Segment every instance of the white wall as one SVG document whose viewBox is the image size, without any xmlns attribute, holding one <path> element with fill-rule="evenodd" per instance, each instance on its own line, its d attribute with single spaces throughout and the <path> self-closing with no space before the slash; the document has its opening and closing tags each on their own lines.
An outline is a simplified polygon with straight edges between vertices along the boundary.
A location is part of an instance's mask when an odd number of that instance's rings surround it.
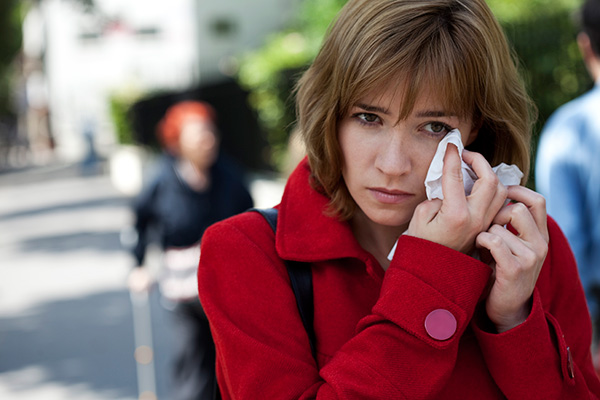
<svg viewBox="0 0 600 400">
<path fill-rule="evenodd" d="M 230 56 L 239 54 L 249 49 L 259 47 L 267 35 L 271 32 L 282 29 L 298 10 L 299 0 L 222 0 L 216 1 L 198 0 L 198 29 L 201 76 L 208 80 L 217 79 L 220 74 L 219 67 Z M 216 20 L 226 20 L 231 22 L 235 28 L 229 36 L 218 37 L 212 28 Z"/>
</svg>

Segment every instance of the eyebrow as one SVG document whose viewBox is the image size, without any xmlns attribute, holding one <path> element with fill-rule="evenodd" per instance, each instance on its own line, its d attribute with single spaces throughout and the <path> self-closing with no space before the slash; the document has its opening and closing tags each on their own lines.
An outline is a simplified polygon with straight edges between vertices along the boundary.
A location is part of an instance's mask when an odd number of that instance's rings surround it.
<svg viewBox="0 0 600 400">
<path fill-rule="evenodd" d="M 443 111 L 435 111 L 431 110 L 433 111 L 421 111 L 416 113 L 415 116 L 421 118 L 442 117 L 458 117 L 458 115 L 452 113 L 448 113 Z"/>
<path fill-rule="evenodd" d="M 369 112 L 375 112 L 382 113 L 388 115 L 390 115 L 390 111 L 387 109 L 383 107 L 375 106 L 362 103 L 359 103 L 355 106 Z"/>
<path fill-rule="evenodd" d="M 449 113 L 444 111 L 432 110 L 426 110 L 424 111 L 420 111 L 415 114 L 415 117 L 422 118 L 428 118 L 451 117 L 458 117 L 458 115 L 453 113 Z M 392 113 L 388 109 L 383 107 L 365 104 L 366 103 L 359 103 L 355 106 L 369 112 L 373 112 L 382 113 L 386 115 L 390 115 Z"/>
</svg>

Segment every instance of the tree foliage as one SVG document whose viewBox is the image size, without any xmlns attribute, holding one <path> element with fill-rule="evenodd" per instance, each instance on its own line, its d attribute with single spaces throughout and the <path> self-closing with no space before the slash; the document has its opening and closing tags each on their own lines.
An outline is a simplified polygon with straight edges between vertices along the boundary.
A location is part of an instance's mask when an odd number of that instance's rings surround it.
<svg viewBox="0 0 600 400">
<path fill-rule="evenodd" d="M 577 20 L 577 12 L 580 2 L 575 0 L 532 0 L 525 2 L 514 0 L 487 0 L 491 7 L 500 20 L 517 55 L 530 92 L 540 111 L 539 116 L 538 131 L 549 115 L 560 105 L 589 89 L 592 83 L 581 57 L 576 41 L 578 31 Z"/>
<path fill-rule="evenodd" d="M 292 94 L 295 82 L 301 73 L 316 55 L 328 26 L 347 0 L 304 0 L 296 19 L 287 30 L 273 34 L 269 37 L 263 47 L 245 56 L 242 61 L 238 79 L 241 85 L 250 92 L 249 100 L 251 105 L 257 112 L 261 124 L 267 135 L 267 141 L 271 144 L 272 162 L 276 165 L 283 163 L 289 134 L 292 129 L 295 118 Z"/>
<path fill-rule="evenodd" d="M 11 94 L 11 80 L 13 76 L 13 70 L 14 62 L 21 48 L 22 40 L 21 26 L 22 22 L 22 11 L 20 2 L 17 0 L 2 0 L 0 3 L 0 117 L 12 113 L 10 102 Z"/>
</svg>

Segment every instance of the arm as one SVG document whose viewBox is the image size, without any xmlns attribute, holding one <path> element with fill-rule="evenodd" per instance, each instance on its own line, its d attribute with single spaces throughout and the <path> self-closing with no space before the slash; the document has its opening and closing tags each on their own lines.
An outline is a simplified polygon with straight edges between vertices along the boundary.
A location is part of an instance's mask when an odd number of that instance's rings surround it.
<svg viewBox="0 0 600 400">
<path fill-rule="evenodd" d="M 588 398 L 588 382 L 576 377 L 565 381 L 560 373 L 565 371 L 568 367 L 560 368 L 562 358 L 569 358 L 567 346 L 562 343 L 560 355 L 550 344 L 552 335 L 562 339 L 560 329 L 553 324 L 554 332 L 549 330 L 539 296 L 534 290 L 547 252 L 549 239 L 544 198 L 526 188 L 515 186 L 504 190 L 506 197 L 518 203 L 495 208 L 497 194 L 489 205 L 494 217 L 490 220 L 484 213 L 484 225 L 491 226 L 477 235 L 476 246 L 489 250 L 493 258 L 490 265 L 494 268 L 494 278 L 485 299 L 485 304 L 481 313 L 488 322 L 489 332 L 500 332 L 500 334 L 484 334 L 484 330 L 479 330 L 480 339 L 487 335 L 498 340 L 491 345 L 480 340 L 488 368 L 503 392 L 510 398 L 539 398 L 540 388 L 530 382 L 540 382 L 547 395 L 541 398 Z M 436 220 L 452 221 L 444 211 L 445 200 L 436 208 L 433 202 L 425 203 L 421 210 L 417 209 L 409 230 L 425 237 L 432 237 L 439 229 L 430 230 Z M 466 209 L 464 221 L 481 214 L 477 206 L 477 190 L 481 189 L 481 196 L 486 196 L 485 186 L 476 184 L 471 196 L 465 201 L 458 193 L 452 194 L 452 168 L 448 167 L 447 187 L 451 190 L 444 189 L 444 195 L 448 194 L 448 204 L 452 202 L 462 210 Z M 505 351 L 500 339 L 525 331 L 524 321 L 533 328 L 529 335 L 524 334 L 519 346 L 515 346 L 520 352 Z M 578 329 L 582 329 L 582 323 L 589 328 L 589 319 L 586 315 L 587 310 L 584 303 L 579 305 Z M 480 177 L 485 178 L 479 171 L 486 172 L 484 165 L 477 166 L 475 154 L 466 152 L 465 162 L 471 163 Z M 451 236 L 442 236 L 434 240 L 461 250 L 468 246 L 453 247 Z M 430 218 L 415 218 L 429 206 L 435 211 Z M 553 374 L 548 371 L 548 366 L 558 365 Z M 589 339 L 582 347 L 589 353 Z M 446 160 L 452 162 L 452 154 L 446 153 Z M 590 380 L 590 386 L 596 385 L 598 380 Z M 505 229 L 506 224 L 510 224 L 514 230 Z M 569 392 L 565 387 L 577 386 Z M 493 187 L 491 178 L 486 186 Z M 585 364 L 586 358 L 578 359 Z"/>
<path fill-rule="evenodd" d="M 199 290 L 201 301 L 210 320 L 218 355 L 218 378 L 225 394 L 224 398 L 253 399 L 259 392 L 263 398 L 308 399 L 370 398 L 377 399 L 433 399 L 445 385 L 455 367 L 460 338 L 468 324 L 476 304 L 489 278 L 489 267 L 461 253 L 421 239 L 405 236 L 399 240 L 397 254 L 385 276 L 380 296 L 371 313 L 362 319 L 354 336 L 339 349 L 321 370 L 315 365 L 301 320 L 297 314 L 295 301 L 284 266 L 275 253 L 272 231 L 261 217 L 244 215 L 218 224 L 207 230 L 203 241 L 199 273 Z M 448 309 L 457 319 L 456 333 L 449 340 L 437 341 L 428 336 L 423 324 L 428 312 L 439 308 Z M 447 266 L 440 271 L 440 261 Z"/>
<path fill-rule="evenodd" d="M 591 296 L 590 287 L 594 263 L 589 257 L 592 244 L 592 230 L 590 217 L 586 213 L 585 201 L 586 183 L 587 179 L 581 174 L 587 174 L 591 165 L 583 168 L 578 165 L 582 160 L 588 160 L 589 156 L 581 153 L 594 147 L 581 146 L 581 140 L 577 132 L 572 130 L 572 125 L 555 122 L 545 129 L 540 145 L 536 162 L 536 189 L 546 198 L 548 214 L 552 216 L 561 228 L 569 243 L 574 253 L 582 283 L 592 307 L 597 308 L 597 301 Z M 571 141 L 576 141 L 580 145 L 576 146 Z"/>
<path fill-rule="evenodd" d="M 526 321 L 520 325 L 501 334 L 491 333 L 474 324 L 475 331 L 491 374 L 507 398 L 582 399 L 600 399 L 600 386 L 592 365 L 590 349 L 591 339 L 591 325 L 582 289 L 580 285 L 574 260 L 567 242 L 555 222 L 549 219 L 550 249 L 539 278 L 538 287 L 534 290 L 531 312 Z"/>
<path fill-rule="evenodd" d="M 154 220 L 153 206 L 155 201 L 156 195 L 158 188 L 158 178 L 149 183 L 136 198 L 132 208 L 133 208 L 135 222 L 134 227 L 137 238 L 135 244 L 132 248 L 132 252 L 135 259 L 137 267 L 141 267 L 144 262 L 146 250 L 148 243 L 148 232 Z"/>
<path fill-rule="evenodd" d="M 128 277 L 128 287 L 135 292 L 143 292 L 148 290 L 152 284 L 152 278 L 148 269 L 144 264 L 146 250 L 148 243 L 148 231 L 153 220 L 153 213 L 152 208 L 159 181 L 155 180 L 148 184 L 134 201 L 133 210 L 135 221 L 134 225 L 135 237 L 135 242 L 132 243 L 131 252 L 136 262 Z"/>
</svg>

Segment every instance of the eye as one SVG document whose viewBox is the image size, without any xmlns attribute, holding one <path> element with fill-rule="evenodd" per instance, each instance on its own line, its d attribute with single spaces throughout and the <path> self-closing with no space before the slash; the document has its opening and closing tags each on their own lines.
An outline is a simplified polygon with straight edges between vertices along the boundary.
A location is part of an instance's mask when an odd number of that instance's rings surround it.
<svg viewBox="0 0 600 400">
<path fill-rule="evenodd" d="M 433 121 L 435 122 L 430 122 L 423 126 L 423 128 L 426 132 L 428 134 L 433 137 L 439 138 L 444 136 L 453 129 L 453 128 L 448 125 L 441 122 L 437 122 Z"/>
<path fill-rule="evenodd" d="M 364 124 L 369 125 L 375 124 L 379 122 L 379 118 L 376 114 L 368 113 L 357 113 L 353 115 L 353 117 L 358 119 L 359 121 L 360 122 Z"/>
</svg>

